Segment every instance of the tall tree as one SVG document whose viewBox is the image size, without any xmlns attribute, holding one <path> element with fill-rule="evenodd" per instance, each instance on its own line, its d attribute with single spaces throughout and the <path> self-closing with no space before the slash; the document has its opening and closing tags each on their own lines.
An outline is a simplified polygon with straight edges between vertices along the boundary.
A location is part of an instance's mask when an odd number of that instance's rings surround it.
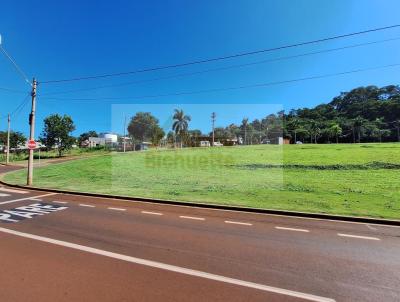
<svg viewBox="0 0 400 302">
<path fill-rule="evenodd" d="M 335 124 L 331 125 L 329 129 L 330 135 L 336 139 L 336 143 L 337 145 L 339 141 L 339 137 L 342 133 L 342 129 L 339 124 Z"/>
<path fill-rule="evenodd" d="M 44 119 L 44 128 L 40 138 L 40 140 L 46 147 L 49 150 L 54 147 L 57 149 L 59 157 L 66 151 L 70 149 L 75 142 L 75 138 L 71 136 L 71 132 L 75 130 L 75 126 L 71 117 L 67 115 L 62 116 L 58 114 L 52 114 Z"/>
<path fill-rule="evenodd" d="M 244 144 L 247 145 L 247 133 L 249 121 L 250 120 L 246 117 L 247 118 L 243 118 L 242 123 L 240 128 L 244 131 Z"/>
<path fill-rule="evenodd" d="M 188 131 L 188 127 L 190 120 L 191 122 L 191 117 L 187 115 L 181 110 L 175 109 L 173 117 L 174 123 L 173 121 L 172 129 L 179 138 L 180 142 L 180 146 L 182 149 L 183 145 L 183 141 L 185 133 Z"/>
<path fill-rule="evenodd" d="M 130 136 L 137 142 L 142 142 L 148 140 L 152 141 L 153 137 L 157 137 L 157 134 L 152 133 L 155 131 L 159 134 L 160 133 L 158 123 L 159 123 L 158 119 L 153 116 L 150 112 L 137 112 L 131 119 L 127 129 Z"/>
</svg>

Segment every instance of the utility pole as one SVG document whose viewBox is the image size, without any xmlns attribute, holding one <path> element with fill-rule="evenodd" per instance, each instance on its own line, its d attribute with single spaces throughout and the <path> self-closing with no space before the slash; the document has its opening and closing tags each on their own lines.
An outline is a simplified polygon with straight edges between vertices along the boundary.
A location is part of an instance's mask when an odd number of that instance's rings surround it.
<svg viewBox="0 0 400 302">
<path fill-rule="evenodd" d="M 35 122 L 36 101 L 36 94 L 37 82 L 35 78 L 33 78 L 32 85 L 32 93 L 31 91 L 32 103 L 31 112 L 29 116 L 30 134 L 29 140 L 34 140 Z M 33 159 L 34 151 L 33 149 L 29 149 L 28 169 L 27 180 L 27 184 L 28 186 L 32 185 L 33 181 Z"/>
<path fill-rule="evenodd" d="M 214 146 L 215 140 L 215 126 L 216 114 L 214 111 L 211 115 L 212 123 L 212 146 Z"/>
<path fill-rule="evenodd" d="M 126 150 L 126 116 L 125 114 L 124 121 L 124 130 L 123 145 L 123 151 L 125 154 Z"/>
<path fill-rule="evenodd" d="M 6 163 L 7 165 L 9 164 L 10 154 L 9 156 L 10 150 L 10 114 L 8 114 L 8 126 L 7 139 L 6 156 Z"/>
</svg>

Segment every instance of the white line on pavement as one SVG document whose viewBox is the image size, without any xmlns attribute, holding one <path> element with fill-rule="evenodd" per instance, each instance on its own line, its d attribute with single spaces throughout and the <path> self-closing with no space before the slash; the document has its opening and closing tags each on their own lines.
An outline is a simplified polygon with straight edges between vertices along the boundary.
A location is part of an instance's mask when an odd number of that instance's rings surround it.
<svg viewBox="0 0 400 302">
<path fill-rule="evenodd" d="M 0 187 L 0 191 L 12 193 L 26 194 L 30 192 L 18 190 L 14 189 L 4 188 L 5 187 Z"/>
<path fill-rule="evenodd" d="M 126 211 L 126 209 L 122 208 L 120 208 L 108 207 L 109 210 L 122 211 Z"/>
<path fill-rule="evenodd" d="M 159 215 L 160 216 L 164 214 L 157 212 L 142 211 L 141 212 L 141 213 L 146 214 L 155 215 Z"/>
<path fill-rule="evenodd" d="M 233 221 L 226 220 L 225 222 L 224 220 L 225 223 L 230 224 L 244 225 L 248 226 L 252 226 L 252 224 L 250 223 L 241 222 Z"/>
<path fill-rule="evenodd" d="M 38 201 L 40 202 L 44 200 L 37 198 L 32 198 L 29 200 Z"/>
<path fill-rule="evenodd" d="M 5 228 L 0 228 L 0 232 L 52 244 L 77 250 L 89 253 L 103 256 L 136 264 L 160 269 L 211 280 L 245 287 L 260 290 L 267 292 L 279 294 L 317 302 L 333 302 L 336 300 L 328 298 L 305 293 L 270 286 L 232 278 L 205 272 L 167 264 L 163 263 L 130 256 L 111 252 L 77 244 L 50 238 L 12 230 Z"/>
<path fill-rule="evenodd" d="M 10 196 L 10 194 L 2 193 L 0 193 L 0 197 L 6 197 Z"/>
<path fill-rule="evenodd" d="M 84 204 L 79 204 L 79 206 L 84 207 L 88 207 L 93 208 L 96 206 L 92 205 Z"/>
<path fill-rule="evenodd" d="M 355 238 L 360 239 L 373 240 L 377 241 L 381 240 L 381 239 L 374 237 L 362 236 L 347 234 L 338 233 L 337 235 L 343 237 Z"/>
<path fill-rule="evenodd" d="M 367 224 L 366 226 L 370 229 L 375 231 L 378 229 L 372 226 Z"/>
<path fill-rule="evenodd" d="M 203 221 L 206 219 L 204 218 L 199 217 L 185 216 L 179 216 L 180 218 L 185 219 L 199 220 Z"/>
<path fill-rule="evenodd" d="M 50 196 L 58 194 L 59 193 L 49 193 L 47 194 L 36 196 L 29 197 L 18 199 L 2 202 L 0 202 L 0 205 L 12 203 L 21 201 L 30 200 L 33 198 L 37 198 Z"/>
<path fill-rule="evenodd" d="M 281 230 L 295 231 L 300 232 L 309 232 L 309 230 L 303 229 L 293 228 L 281 227 L 277 226 L 274 228 Z"/>
<path fill-rule="evenodd" d="M 64 204 L 68 204 L 68 202 L 64 201 L 52 201 L 53 203 Z"/>
</svg>

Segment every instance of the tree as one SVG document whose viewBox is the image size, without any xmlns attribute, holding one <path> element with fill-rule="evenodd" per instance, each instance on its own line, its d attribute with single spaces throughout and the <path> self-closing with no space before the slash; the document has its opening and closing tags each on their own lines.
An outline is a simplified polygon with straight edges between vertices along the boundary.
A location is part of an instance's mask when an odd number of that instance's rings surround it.
<svg viewBox="0 0 400 302">
<path fill-rule="evenodd" d="M 16 131 L 10 131 L 10 148 L 16 148 L 20 145 L 24 145 L 27 139 L 23 133 Z M 5 146 L 7 145 L 7 132 L 0 131 L 0 144 L 1 144 Z"/>
<path fill-rule="evenodd" d="M 359 144 L 361 141 L 361 136 L 363 132 L 364 128 L 364 125 L 367 120 L 361 117 L 362 116 L 357 116 L 353 121 L 353 125 L 355 132 L 356 130 L 358 142 Z"/>
<path fill-rule="evenodd" d="M 175 144 L 175 133 L 171 131 L 170 130 L 167 134 L 167 142 L 172 145 Z"/>
<path fill-rule="evenodd" d="M 287 122 L 287 126 L 291 129 L 294 134 L 294 143 L 298 142 L 297 141 L 297 133 L 300 125 L 300 121 L 296 116 L 289 121 Z"/>
<path fill-rule="evenodd" d="M 151 136 L 151 140 L 152 144 L 156 146 L 159 145 L 159 144 L 161 140 L 165 135 L 165 133 L 163 129 L 156 124 L 152 126 L 152 129 L 150 129 Z"/>
<path fill-rule="evenodd" d="M 87 131 L 89 132 L 85 132 L 80 135 L 78 139 L 78 144 L 80 145 L 85 141 L 89 139 L 89 137 L 98 137 L 98 135 L 96 131 Z"/>
<path fill-rule="evenodd" d="M 330 126 L 329 131 L 330 136 L 335 137 L 336 139 L 336 144 L 338 144 L 338 139 L 339 137 L 342 133 L 342 129 L 339 124 L 334 124 Z"/>
<path fill-rule="evenodd" d="M 400 120 L 396 120 L 395 122 L 394 120 L 394 126 L 396 130 L 397 134 L 397 141 L 400 142 Z"/>
<path fill-rule="evenodd" d="M 186 133 L 188 129 L 188 125 L 191 120 L 191 117 L 187 115 L 181 110 L 175 109 L 173 117 L 174 122 L 172 126 L 172 128 L 175 133 L 180 139 L 180 145 L 181 149 L 183 145 L 183 137 L 185 133 Z"/>
<path fill-rule="evenodd" d="M 153 116 L 150 112 L 138 112 L 132 117 L 127 129 L 130 136 L 136 141 L 142 142 L 148 140 L 152 141 L 154 137 L 157 137 L 157 133 L 160 133 L 158 123 L 159 123 L 158 119 Z M 152 133 L 155 131 L 156 133 Z"/>
<path fill-rule="evenodd" d="M 309 123 L 309 128 L 308 130 L 310 134 L 311 138 L 311 142 L 314 142 L 316 145 L 318 142 L 318 138 L 321 133 L 320 123 L 314 120 L 311 120 Z"/>
<path fill-rule="evenodd" d="M 240 127 L 242 130 L 243 128 L 244 134 L 244 144 L 247 145 L 247 133 L 248 123 L 249 119 L 246 117 L 247 118 L 243 118 L 242 123 Z"/>
<path fill-rule="evenodd" d="M 75 141 L 75 139 L 69 134 L 75 130 L 75 126 L 71 117 L 67 115 L 62 116 L 57 114 L 54 114 L 49 116 L 44 119 L 44 129 L 41 135 L 40 140 L 46 147 L 49 150 L 54 147 L 57 147 L 59 157 L 61 157 L 63 153 L 71 148 Z"/>
</svg>

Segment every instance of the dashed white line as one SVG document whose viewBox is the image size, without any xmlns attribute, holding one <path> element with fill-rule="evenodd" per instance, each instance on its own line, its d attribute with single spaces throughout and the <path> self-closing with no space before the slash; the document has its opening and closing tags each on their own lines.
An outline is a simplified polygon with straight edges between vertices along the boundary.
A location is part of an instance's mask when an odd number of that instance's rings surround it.
<svg viewBox="0 0 400 302">
<path fill-rule="evenodd" d="M 334 302 L 334 299 L 314 295 L 266 285 L 228 277 L 191 269 L 154 261 L 130 256 L 116 253 L 91 247 L 81 245 L 74 243 L 59 240 L 50 238 L 3 228 L 0 227 L 0 232 L 51 244 L 98 255 L 149 267 L 160 269 L 177 273 L 191 276 L 235 285 L 259 290 L 288 296 L 316 302 Z"/>
<path fill-rule="evenodd" d="M 6 197 L 10 196 L 10 194 L 2 193 L 0 193 L 0 197 Z"/>
<path fill-rule="evenodd" d="M 52 201 L 53 203 L 62 204 L 68 204 L 68 202 L 64 201 Z"/>
<path fill-rule="evenodd" d="M 351 238 L 362 239 L 371 240 L 380 241 L 381 239 L 374 237 L 363 236 L 347 234 L 339 233 L 337 235 L 341 237 L 347 237 Z"/>
<path fill-rule="evenodd" d="M 6 204 L 13 203 L 21 201 L 30 200 L 36 198 L 38 198 L 50 196 L 58 194 L 59 193 L 50 193 L 46 194 L 37 196 L 28 197 L 19 199 L 11 200 L 3 202 L 0 202 L 0 205 Z"/>
<path fill-rule="evenodd" d="M 37 198 L 31 198 L 30 200 L 42 202 L 44 200 Z"/>
<path fill-rule="evenodd" d="M 279 230 L 297 231 L 298 232 L 308 232 L 310 231 L 306 229 L 290 228 L 286 227 L 282 227 L 276 226 L 275 228 Z"/>
<path fill-rule="evenodd" d="M 204 218 L 199 217 L 187 216 L 178 216 L 183 219 L 200 220 L 203 221 L 206 219 Z"/>
<path fill-rule="evenodd" d="M 30 192 L 18 190 L 14 189 L 4 188 L 5 187 L 0 187 L 0 191 L 12 193 L 26 194 Z"/>
<path fill-rule="evenodd" d="M 159 216 L 163 215 L 163 213 L 155 212 L 145 211 L 141 211 L 141 213 L 145 214 L 154 215 L 158 215 Z"/>
<path fill-rule="evenodd" d="M 93 208 L 96 206 L 92 205 L 84 204 L 79 204 L 79 206 L 84 207 L 88 207 Z"/>
<path fill-rule="evenodd" d="M 244 225 L 248 226 L 252 226 L 252 224 L 250 223 L 243 222 L 233 221 L 227 220 L 223 222 L 226 222 L 224 223 L 231 224 Z"/>
<path fill-rule="evenodd" d="M 126 211 L 126 209 L 122 208 L 120 208 L 108 207 L 109 210 L 120 211 Z"/>
</svg>

